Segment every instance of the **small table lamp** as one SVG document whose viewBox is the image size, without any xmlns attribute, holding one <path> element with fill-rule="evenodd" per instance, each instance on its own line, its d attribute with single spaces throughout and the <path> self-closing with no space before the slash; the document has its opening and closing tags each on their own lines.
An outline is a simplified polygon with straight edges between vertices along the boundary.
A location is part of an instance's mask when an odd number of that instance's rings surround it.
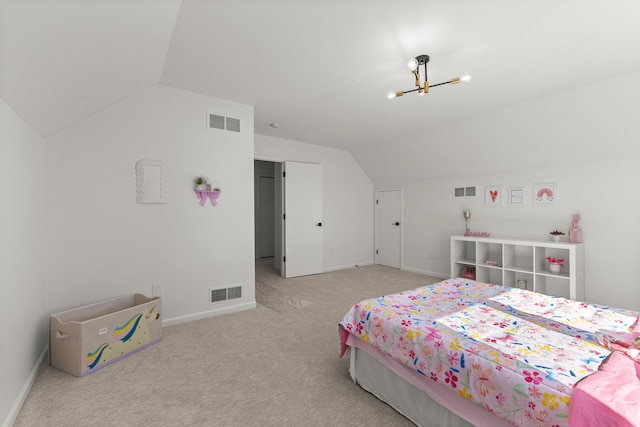
<svg viewBox="0 0 640 427">
<path fill-rule="evenodd" d="M 471 215 L 471 212 L 468 210 L 463 211 L 463 213 L 465 220 L 465 226 L 466 230 L 464 235 L 467 236 L 471 235 L 470 234 L 470 231 L 468 223 L 468 221 Z"/>
</svg>

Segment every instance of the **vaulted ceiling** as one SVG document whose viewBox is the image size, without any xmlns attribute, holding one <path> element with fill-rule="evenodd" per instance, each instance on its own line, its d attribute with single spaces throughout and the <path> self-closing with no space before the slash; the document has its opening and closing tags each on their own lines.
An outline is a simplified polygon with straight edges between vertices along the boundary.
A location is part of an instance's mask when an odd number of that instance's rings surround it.
<svg viewBox="0 0 640 427">
<path fill-rule="evenodd" d="M 44 137 L 156 84 L 160 84 L 255 106 L 255 133 L 292 140 L 349 149 L 384 143 L 404 134 L 409 135 L 461 117 L 469 117 L 620 75 L 640 70 L 640 3 L 636 0 L 482 0 L 413 0 L 397 1 L 361 0 L 0 0 L 0 96 L 26 121 Z M 413 94 L 392 101 L 386 98 L 387 91 L 411 89 L 414 79 L 405 66 L 407 58 L 422 54 L 430 54 L 429 79 L 433 84 L 463 74 L 473 75 L 470 83 L 433 88 L 424 98 Z"/>
</svg>

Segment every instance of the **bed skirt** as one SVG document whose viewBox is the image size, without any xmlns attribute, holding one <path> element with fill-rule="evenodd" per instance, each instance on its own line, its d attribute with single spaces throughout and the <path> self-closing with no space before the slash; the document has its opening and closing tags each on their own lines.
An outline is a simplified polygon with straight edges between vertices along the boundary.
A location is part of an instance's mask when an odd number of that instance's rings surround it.
<svg viewBox="0 0 640 427">
<path fill-rule="evenodd" d="M 358 385 L 395 409 L 417 425 L 423 427 L 504 427 L 513 426 L 479 406 L 463 398 L 412 370 L 392 360 L 387 361 L 388 357 L 377 352 L 359 340 L 350 336 L 346 342 L 350 349 L 350 373 L 352 378 Z"/>
</svg>

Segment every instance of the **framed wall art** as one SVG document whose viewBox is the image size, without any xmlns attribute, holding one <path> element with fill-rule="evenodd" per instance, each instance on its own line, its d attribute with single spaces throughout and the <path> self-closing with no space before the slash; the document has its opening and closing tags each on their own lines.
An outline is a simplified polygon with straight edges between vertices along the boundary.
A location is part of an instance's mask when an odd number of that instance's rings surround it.
<svg viewBox="0 0 640 427">
<path fill-rule="evenodd" d="M 535 206 L 554 206 L 557 201 L 557 195 L 556 184 L 552 183 L 547 184 L 537 184 L 533 186 L 533 202 Z"/>
<path fill-rule="evenodd" d="M 524 187 L 513 187 L 508 189 L 508 201 L 509 205 L 524 205 L 525 199 L 525 191 Z"/>
<path fill-rule="evenodd" d="M 503 186 L 493 186 L 491 187 L 485 187 L 485 204 L 488 206 L 502 206 L 503 202 Z"/>
</svg>

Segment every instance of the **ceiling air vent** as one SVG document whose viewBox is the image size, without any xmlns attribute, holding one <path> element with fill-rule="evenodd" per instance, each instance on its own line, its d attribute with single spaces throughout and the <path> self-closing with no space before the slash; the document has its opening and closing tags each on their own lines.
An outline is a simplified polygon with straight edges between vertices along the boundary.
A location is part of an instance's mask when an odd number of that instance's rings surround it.
<svg viewBox="0 0 640 427">
<path fill-rule="evenodd" d="M 225 130 L 233 132 L 240 132 L 240 119 L 230 117 L 226 117 L 218 114 L 208 113 L 207 116 L 207 128 L 212 129 Z"/>
</svg>

